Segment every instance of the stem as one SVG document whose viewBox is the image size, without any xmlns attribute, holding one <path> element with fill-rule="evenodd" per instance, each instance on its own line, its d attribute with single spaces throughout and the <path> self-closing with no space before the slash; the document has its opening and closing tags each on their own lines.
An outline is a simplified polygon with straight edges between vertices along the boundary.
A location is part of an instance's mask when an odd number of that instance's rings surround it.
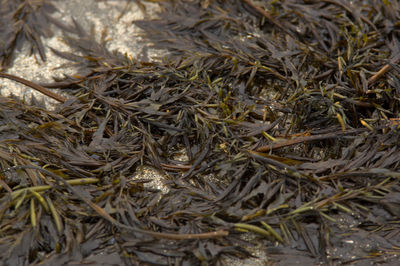
<svg viewBox="0 0 400 266">
<path fill-rule="evenodd" d="M 47 89 L 42 86 L 22 78 L 9 74 L 1 72 L 0 73 L 0 77 L 6 78 L 20 83 L 38 91 L 43 94 L 61 103 L 64 103 L 67 99 L 62 96 L 55 93 Z"/>
<path fill-rule="evenodd" d="M 257 152 L 266 152 L 283 147 L 294 145 L 299 143 L 312 141 L 319 140 L 329 139 L 338 137 L 342 135 L 348 135 L 365 131 L 365 129 L 354 129 L 352 130 L 348 130 L 344 132 L 342 131 L 331 133 L 317 135 L 300 137 L 293 139 L 288 140 L 283 142 L 279 142 L 274 144 L 262 146 L 256 149 Z"/>
<path fill-rule="evenodd" d="M 368 80 L 368 85 L 370 85 L 376 81 L 378 79 L 385 74 L 391 69 L 391 65 L 390 64 L 386 64 L 375 74 Z M 400 56 L 396 58 L 392 61 L 392 64 L 395 64 L 399 63 L 400 59 Z"/>
</svg>

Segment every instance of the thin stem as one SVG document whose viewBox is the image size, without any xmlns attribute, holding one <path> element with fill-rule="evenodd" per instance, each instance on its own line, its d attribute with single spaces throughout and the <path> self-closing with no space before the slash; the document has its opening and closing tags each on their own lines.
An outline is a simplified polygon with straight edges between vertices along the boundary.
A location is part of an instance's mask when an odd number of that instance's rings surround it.
<svg viewBox="0 0 400 266">
<path fill-rule="evenodd" d="M 47 89 L 42 86 L 22 78 L 9 74 L 1 72 L 0 73 L 0 77 L 6 78 L 20 83 L 27 86 L 32 88 L 49 97 L 58 101 L 59 102 L 64 103 L 67 99 L 62 96 L 55 93 Z"/>
<path fill-rule="evenodd" d="M 262 146 L 256 149 L 257 152 L 266 152 L 283 147 L 289 146 L 305 142 L 335 138 L 342 135 L 348 135 L 365 131 L 365 129 L 355 129 L 351 130 L 346 130 L 345 132 L 341 131 L 331 133 L 316 135 L 300 137 L 292 139 L 282 142 L 272 143 L 274 144 Z"/>
<path fill-rule="evenodd" d="M 370 85 L 385 74 L 391 69 L 391 65 L 389 64 L 387 64 L 384 66 L 368 80 L 368 85 Z M 399 58 L 392 63 L 397 64 L 400 60 L 400 58 Z"/>
</svg>

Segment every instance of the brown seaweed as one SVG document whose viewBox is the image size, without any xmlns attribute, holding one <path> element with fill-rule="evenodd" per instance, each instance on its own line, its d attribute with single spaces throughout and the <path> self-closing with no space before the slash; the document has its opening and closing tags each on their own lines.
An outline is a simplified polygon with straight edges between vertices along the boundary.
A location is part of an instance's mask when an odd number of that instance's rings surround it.
<svg viewBox="0 0 400 266">
<path fill-rule="evenodd" d="M 13 1 L 5 0 L 0 0 L 0 6 L 0 70 L 8 68 L 11 65 L 17 51 L 21 50 L 23 46 L 27 43 L 30 45 L 30 52 L 39 54 L 39 55 L 42 60 L 46 60 L 46 50 L 42 40 L 42 38 L 47 38 L 53 35 L 50 25 L 56 25 L 62 27 L 65 31 L 68 27 L 63 27 L 63 23 L 50 16 L 57 11 L 55 5 L 49 0 L 17 0 Z"/>
<path fill-rule="evenodd" d="M 398 119 L 400 86 L 398 63 L 400 10 L 398 1 L 369 1 L 357 10 L 345 1 L 160 1 L 161 10 L 157 19 L 133 22 L 143 28 L 146 41 L 169 54 L 157 61 L 146 62 L 106 50 L 105 37 L 99 43 L 76 24 L 75 35 L 66 34 L 65 38 L 74 52 L 54 52 L 78 64 L 77 75 L 44 86 L 64 89 L 70 96 L 54 111 L 48 111 L 7 98 L 0 98 L 0 162 L 2 169 L 0 208 L 2 239 L 0 246 L 3 261 L 10 264 L 34 263 L 63 264 L 107 261 L 129 264 L 142 263 L 166 265 L 176 263 L 195 265 L 224 263 L 227 257 L 243 258 L 250 255 L 245 249 L 252 244 L 239 239 L 242 232 L 255 234 L 272 262 L 290 263 L 297 259 L 306 264 L 396 261 L 399 251 L 399 133 Z M 134 179 L 141 165 L 153 166 L 163 177 L 168 193 L 145 185 L 147 180 Z M 185 160 L 175 158 L 183 153 Z"/>
</svg>

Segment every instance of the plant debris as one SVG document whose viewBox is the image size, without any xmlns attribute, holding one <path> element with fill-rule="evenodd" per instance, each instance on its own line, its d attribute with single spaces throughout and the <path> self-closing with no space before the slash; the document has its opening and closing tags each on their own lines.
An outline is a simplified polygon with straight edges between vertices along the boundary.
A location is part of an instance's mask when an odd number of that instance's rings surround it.
<svg viewBox="0 0 400 266">
<path fill-rule="evenodd" d="M 55 265 L 74 263 L 157 264 L 225 264 L 228 257 L 242 258 L 250 256 L 246 248 L 252 244 L 240 238 L 242 231 L 256 234 L 265 247 L 269 261 L 285 264 L 298 261 L 308 264 L 325 264 L 397 261 L 400 254 L 400 170 L 399 125 L 400 73 L 398 66 L 400 50 L 400 2 L 369 0 L 356 7 L 355 3 L 340 0 L 312 1 L 253 1 L 249 0 L 203 1 L 158 1 L 161 8 L 157 18 L 132 22 L 142 28 L 145 39 L 153 48 L 163 50 L 167 56 L 150 62 L 106 50 L 106 34 L 96 43 L 96 31 L 87 33 L 75 22 L 65 34 L 65 40 L 75 52 L 53 51 L 58 55 L 71 60 L 77 68 L 77 75 L 46 84 L 37 84 L 3 73 L 0 77 L 13 79 L 55 98 L 49 88 L 62 88 L 69 96 L 60 100 L 56 111 L 50 111 L 9 98 L 0 97 L 0 183 L 1 259 L 6 264 L 41 263 Z M 142 165 L 153 166 L 163 177 L 167 193 L 144 185 L 150 181 L 133 178 Z M 176 160 L 183 153 L 185 160 Z"/>
<path fill-rule="evenodd" d="M 53 35 L 50 25 L 56 25 L 65 31 L 69 30 L 62 22 L 55 19 L 50 15 L 58 11 L 52 1 L 38 0 L 17 0 L 13 1 L 7 0 L 0 0 L 0 40 L 0 69 L 7 69 L 11 65 L 15 55 L 15 53 L 21 49 L 25 43 L 29 43 L 31 53 L 39 54 L 42 60 L 46 60 L 46 52 L 41 38 L 43 37 L 47 38 Z"/>
</svg>

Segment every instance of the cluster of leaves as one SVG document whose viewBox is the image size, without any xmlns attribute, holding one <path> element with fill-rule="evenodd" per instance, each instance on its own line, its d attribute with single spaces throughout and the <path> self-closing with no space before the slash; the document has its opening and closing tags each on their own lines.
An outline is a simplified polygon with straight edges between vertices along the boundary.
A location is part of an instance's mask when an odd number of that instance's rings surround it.
<svg viewBox="0 0 400 266">
<path fill-rule="evenodd" d="M 50 25 L 57 25 L 67 30 L 60 21 L 54 19 L 51 15 L 57 11 L 56 7 L 49 1 L 41 0 L 17 0 L 13 1 L 5 0 L 0 0 L 0 70 L 8 68 L 11 65 L 16 52 L 20 50 L 27 43 L 29 43 L 31 52 L 39 54 L 42 60 L 46 60 L 45 48 L 41 38 L 43 37 L 47 38 L 52 36 L 52 30 L 50 29 Z"/>
<path fill-rule="evenodd" d="M 291 258 L 302 258 L 305 263 L 344 263 L 359 260 L 385 260 L 398 255 L 400 204 L 399 168 L 400 148 L 397 115 L 399 111 L 400 83 L 398 68 L 400 7 L 398 2 L 370 0 L 357 9 L 345 1 L 261 1 L 258 5 L 249 0 L 211 1 L 174 1 L 160 3 L 161 11 L 156 20 L 136 21 L 155 48 L 169 53 L 161 61 L 143 62 L 106 51 L 104 42 L 94 43 L 95 38 L 77 27 L 77 37 L 69 36 L 65 39 L 78 53 L 55 52 L 78 63 L 82 74 L 46 86 L 64 88 L 71 95 L 53 112 L 24 105 L 13 100 L 1 98 L 0 164 L 3 169 L 30 164 L 30 169 L 18 168 L 3 173 L 0 209 L 2 238 L 0 249 L 10 264 L 43 262 L 53 264 L 72 262 L 110 261 L 114 263 L 222 263 L 227 256 L 248 256 L 238 232 L 249 231 L 259 235 L 271 259 L 289 263 Z M 141 164 L 154 166 L 163 175 L 167 193 L 145 186 L 148 181 L 133 178 Z M 186 161 L 175 160 L 183 152 L 187 157 Z M 69 185 L 58 182 L 57 176 L 66 179 Z M 346 246 L 345 240 L 356 244 Z M 36 171 L 39 166 L 48 171 Z"/>
</svg>

